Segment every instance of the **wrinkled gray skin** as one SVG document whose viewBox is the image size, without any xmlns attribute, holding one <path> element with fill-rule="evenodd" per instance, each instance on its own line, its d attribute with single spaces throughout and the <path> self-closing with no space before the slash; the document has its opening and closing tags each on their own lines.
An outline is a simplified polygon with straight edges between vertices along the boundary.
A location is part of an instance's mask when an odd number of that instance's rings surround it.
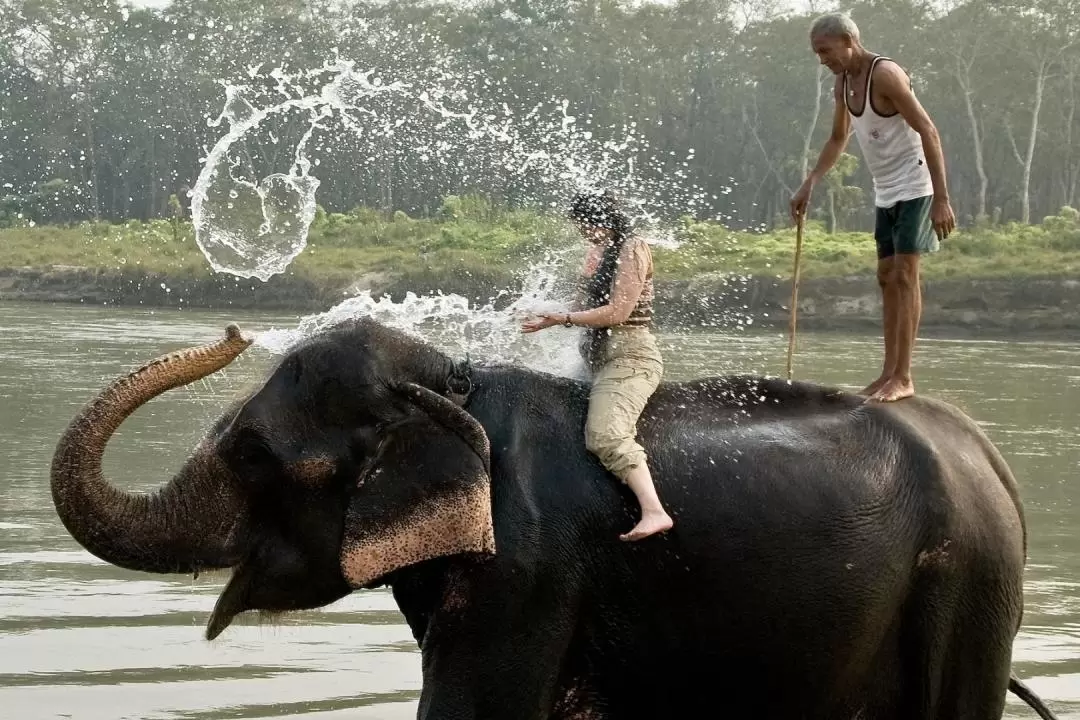
<svg viewBox="0 0 1080 720">
<path fill-rule="evenodd" d="M 289 352 L 255 393 L 236 403 L 214 424 L 175 478 L 151 496 L 128 494 L 109 485 L 100 473 L 103 448 L 123 419 L 150 398 L 222 368 L 249 345 L 233 326 L 223 342 L 162 358 L 111 385 L 76 417 L 58 444 L 52 468 L 53 501 L 65 526 L 90 552 L 111 563 L 136 570 L 175 573 L 234 568 L 206 629 L 213 639 L 245 610 L 276 612 L 323 606 L 358 588 L 389 585 L 421 649 L 424 680 L 418 717 L 435 720 L 628 720 L 709 716 L 766 720 L 983 720 L 1001 717 L 1008 689 L 1049 719 L 1049 709 L 1009 672 L 1012 641 L 1021 621 L 1026 538 L 1016 483 L 1000 455 L 974 423 L 954 407 L 924 397 L 885 405 L 810 384 L 748 378 L 718 378 L 660 385 L 638 425 L 661 496 L 677 522 L 672 533 L 630 544 L 617 540 L 635 521 L 636 503 L 583 447 L 587 385 L 514 368 L 478 368 L 464 409 L 444 398 L 452 363 L 431 347 L 364 319 L 327 330 Z"/>
</svg>

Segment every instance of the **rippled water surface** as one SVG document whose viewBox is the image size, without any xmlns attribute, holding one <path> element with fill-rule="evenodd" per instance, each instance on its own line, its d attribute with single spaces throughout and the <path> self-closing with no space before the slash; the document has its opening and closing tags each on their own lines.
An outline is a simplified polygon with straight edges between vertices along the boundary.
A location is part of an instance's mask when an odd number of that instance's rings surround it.
<svg viewBox="0 0 1080 720">
<path fill-rule="evenodd" d="M 77 409 L 106 382 L 163 352 L 220 337 L 225 321 L 236 320 L 247 330 L 294 326 L 298 318 L 247 313 L 180 312 L 26 304 L 0 305 L 0 716 L 16 718 L 74 718 L 85 720 L 303 717 L 307 720 L 358 718 L 396 719 L 413 716 L 420 685 L 419 657 L 410 634 L 387 591 L 359 592 L 321 611 L 292 615 L 270 626 L 244 615 L 215 643 L 203 641 L 203 627 L 225 578 L 222 574 L 191 578 L 133 573 L 106 565 L 79 548 L 55 516 L 48 489 L 48 468 L 56 439 Z M 922 340 L 916 358 L 919 390 L 953 401 L 983 423 L 1021 481 L 1031 531 L 1025 621 L 1015 646 L 1015 669 L 1065 718 L 1080 718 L 1080 549 L 1077 475 L 1080 468 L 1080 345 L 1040 342 Z M 155 399 L 136 412 L 118 432 L 105 457 L 105 470 L 115 483 L 132 490 L 150 490 L 177 469 L 206 426 L 230 400 L 259 381 L 272 356 L 255 347 L 220 374 Z M 663 335 L 669 377 L 733 371 L 782 373 L 787 340 L 780 335 Z M 879 341 L 871 336 L 807 335 L 799 341 L 796 375 L 853 388 L 877 376 Z M 1011 697 L 1007 717 L 1036 717 Z"/>
</svg>

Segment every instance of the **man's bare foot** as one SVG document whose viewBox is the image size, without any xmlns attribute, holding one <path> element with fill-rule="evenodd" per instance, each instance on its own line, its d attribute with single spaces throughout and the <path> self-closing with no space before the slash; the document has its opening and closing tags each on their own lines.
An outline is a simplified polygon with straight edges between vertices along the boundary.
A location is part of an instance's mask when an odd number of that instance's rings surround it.
<svg viewBox="0 0 1080 720">
<path fill-rule="evenodd" d="M 869 396 L 874 394 L 889 380 L 891 376 L 883 373 L 879 378 L 858 393 L 859 394 Z"/>
<path fill-rule="evenodd" d="M 870 401 L 881 402 L 893 402 L 915 395 L 915 390 L 914 385 L 910 378 L 891 378 L 867 399 Z"/>
<path fill-rule="evenodd" d="M 673 520 L 668 516 L 666 512 L 661 511 L 657 512 L 651 512 L 643 514 L 642 518 L 629 533 L 620 535 L 620 539 L 624 541 L 636 541 L 657 533 L 661 533 L 666 531 L 673 527 Z"/>
</svg>

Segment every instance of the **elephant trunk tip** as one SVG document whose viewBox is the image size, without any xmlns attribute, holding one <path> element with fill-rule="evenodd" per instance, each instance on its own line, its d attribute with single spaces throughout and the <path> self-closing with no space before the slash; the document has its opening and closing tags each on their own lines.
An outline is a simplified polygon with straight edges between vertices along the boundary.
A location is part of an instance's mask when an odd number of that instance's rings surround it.
<svg viewBox="0 0 1080 720">
<path fill-rule="evenodd" d="M 239 326 L 236 322 L 229 322 L 226 326 L 225 331 L 227 340 L 240 340 L 244 339 Z"/>
</svg>

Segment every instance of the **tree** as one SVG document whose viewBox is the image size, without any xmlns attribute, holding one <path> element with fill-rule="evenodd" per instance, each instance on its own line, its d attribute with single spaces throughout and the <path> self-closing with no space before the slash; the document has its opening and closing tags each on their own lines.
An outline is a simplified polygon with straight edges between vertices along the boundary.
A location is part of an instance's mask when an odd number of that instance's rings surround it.
<svg viewBox="0 0 1080 720">
<path fill-rule="evenodd" d="M 339 113 L 325 119 L 307 143 L 320 183 L 318 202 L 331 213 L 368 205 L 415 214 L 434 211 L 446 195 L 484 194 L 497 205 L 558 203 L 580 177 L 625 187 L 661 216 L 695 215 L 755 228 L 786 221 L 789 194 L 801 182 L 829 131 L 831 75 L 815 61 L 807 34 L 812 18 L 836 3 L 819 2 L 806 13 L 790 12 L 773 0 L 682 0 L 675 4 L 646 0 L 481 0 L 469 4 L 434 0 L 233 0 L 172 0 L 165 8 L 121 6 L 121 0 L 0 0 L 0 164 L 0 196 L 27 198 L 50 180 L 65 181 L 64 203 L 75 194 L 74 219 L 170 217 L 169 197 L 194 184 L 204 156 L 224 129 L 210 125 L 225 103 L 224 84 L 249 84 L 261 104 L 317 92 L 327 64 L 340 57 L 408 90 L 375 98 L 349 128 Z M 1009 221 L 1038 218 L 1080 201 L 1080 115 L 1076 109 L 1080 69 L 1079 4 L 1071 0 L 857 0 L 843 4 L 860 25 L 866 46 L 900 61 L 943 136 L 952 195 L 963 222 L 996 214 Z M 234 146 L 242 171 L 255 175 L 286 169 L 311 119 L 298 111 Z M 423 91 L 506 132 L 471 139 L 461 123 L 437 118 L 417 98 Z M 841 195 L 835 224 L 867 227 L 873 218 L 846 214 Z M 841 186 L 869 187 L 866 164 L 858 164 Z M 297 78 L 295 87 L 278 86 L 279 71 Z"/>
<path fill-rule="evenodd" d="M 1021 193 L 1021 222 L 1029 224 L 1031 217 L 1031 178 L 1047 84 L 1061 69 L 1062 62 L 1068 52 L 1076 45 L 1077 39 L 1070 24 L 1060 25 L 1057 0 L 1051 0 L 1041 5 L 1007 3 L 999 10 L 1011 31 L 1006 37 L 1006 46 L 1022 64 L 1023 70 L 1031 74 L 1032 97 L 1027 105 L 1029 109 L 1027 139 L 1022 151 L 1016 140 L 1011 117 L 1006 116 L 1006 132 L 1013 155 L 1022 168 Z"/>
<path fill-rule="evenodd" d="M 844 181 L 858 169 L 858 159 L 853 155 L 846 153 L 842 153 L 839 159 L 824 177 L 827 190 L 828 211 L 829 215 L 828 232 L 832 234 L 841 230 L 843 223 L 862 205 L 863 190 L 857 186 L 846 185 Z"/>
<path fill-rule="evenodd" d="M 933 67 L 940 68 L 940 76 L 955 84 L 968 125 L 972 158 L 978 184 L 974 192 L 974 220 L 983 222 L 988 217 L 987 206 L 989 179 L 987 174 L 984 143 L 985 130 L 991 111 L 982 100 L 990 75 L 985 72 L 986 65 L 993 62 L 995 45 L 1003 30 L 997 16 L 984 0 L 971 0 L 962 4 L 956 4 L 933 24 L 930 44 L 930 55 Z"/>
</svg>

